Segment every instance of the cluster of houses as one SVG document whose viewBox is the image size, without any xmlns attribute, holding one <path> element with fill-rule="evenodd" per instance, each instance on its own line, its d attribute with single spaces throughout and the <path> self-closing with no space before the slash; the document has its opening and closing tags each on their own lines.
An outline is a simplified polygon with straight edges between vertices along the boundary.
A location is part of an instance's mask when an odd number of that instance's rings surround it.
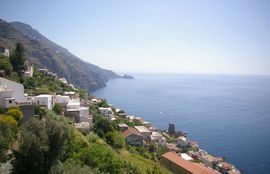
<svg viewBox="0 0 270 174">
<path fill-rule="evenodd" d="M 146 146 L 152 143 L 162 146 L 166 149 L 167 153 L 164 154 L 161 161 L 164 166 L 175 173 L 182 174 L 238 174 L 242 173 L 232 165 L 228 163 L 222 158 L 214 156 L 199 148 L 198 142 L 192 141 L 188 139 L 186 135 L 175 131 L 174 124 L 170 123 L 167 131 L 160 131 L 153 127 L 150 123 L 145 121 L 139 117 L 131 116 L 126 114 L 123 110 L 111 106 L 106 108 L 102 107 L 99 108 L 100 113 L 105 117 L 109 118 L 110 120 L 114 120 L 118 117 L 125 118 L 132 122 L 139 122 L 142 126 L 137 126 L 131 127 L 126 124 L 122 123 L 118 124 L 118 128 L 122 133 L 125 139 L 127 145 L 136 146 Z M 100 102 L 99 99 L 92 99 L 92 103 Z"/>
<path fill-rule="evenodd" d="M 80 100 L 79 94 L 73 91 L 68 92 L 64 92 L 60 95 L 55 93 L 41 94 L 33 96 L 30 96 L 24 93 L 24 87 L 22 84 L 0 77 L 0 107 L 7 109 L 13 107 L 20 107 L 20 108 L 24 115 L 24 119 L 27 120 L 34 115 L 34 110 L 35 106 L 43 107 L 52 110 L 57 103 L 62 109 L 62 115 L 70 118 L 74 121 L 75 127 L 83 132 L 88 132 L 92 127 L 92 123 L 93 121 L 92 116 L 89 112 L 89 104 L 81 99 Z"/>
<path fill-rule="evenodd" d="M 127 119 L 131 122 L 135 122 L 133 121 L 139 122 L 141 126 L 137 126 L 131 127 L 124 123 L 118 124 L 118 128 L 122 133 L 125 138 L 127 146 L 128 145 L 137 146 L 141 146 L 146 145 L 152 142 L 156 143 L 160 145 L 165 146 L 166 142 L 166 138 L 155 128 L 148 122 L 145 121 L 139 117 L 128 115 L 122 110 L 118 108 L 112 107 L 114 106 L 110 106 L 108 107 L 99 107 L 99 112 L 105 117 L 106 117 L 112 121 L 117 119 L 118 117 Z M 94 104 L 100 102 L 100 99 L 95 98 L 90 101 Z"/>
</svg>

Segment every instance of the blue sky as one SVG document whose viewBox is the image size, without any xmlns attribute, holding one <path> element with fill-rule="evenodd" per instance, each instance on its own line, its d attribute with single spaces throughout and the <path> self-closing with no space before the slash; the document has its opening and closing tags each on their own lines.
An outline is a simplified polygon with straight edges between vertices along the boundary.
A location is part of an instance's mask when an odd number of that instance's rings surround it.
<svg viewBox="0 0 270 174">
<path fill-rule="evenodd" d="M 194 0 L 89 0 L 71 1 L 73 0 L 52 0 L 41 1 L 34 0 L 1 0 L 0 18 L 9 21 L 19 21 L 27 23 L 53 41 L 64 47 L 82 59 L 100 66 L 119 72 L 164 73 L 222 73 L 245 74 L 270 74 L 270 1 L 264 0 Z"/>
</svg>

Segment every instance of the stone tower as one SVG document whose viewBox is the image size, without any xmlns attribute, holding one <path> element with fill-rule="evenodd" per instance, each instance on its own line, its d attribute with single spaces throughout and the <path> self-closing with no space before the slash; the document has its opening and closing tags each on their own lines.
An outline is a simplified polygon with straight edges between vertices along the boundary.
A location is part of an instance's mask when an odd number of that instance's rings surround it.
<svg viewBox="0 0 270 174">
<path fill-rule="evenodd" d="M 168 132 L 170 134 L 175 134 L 175 127 L 173 123 L 169 123 Z"/>
</svg>

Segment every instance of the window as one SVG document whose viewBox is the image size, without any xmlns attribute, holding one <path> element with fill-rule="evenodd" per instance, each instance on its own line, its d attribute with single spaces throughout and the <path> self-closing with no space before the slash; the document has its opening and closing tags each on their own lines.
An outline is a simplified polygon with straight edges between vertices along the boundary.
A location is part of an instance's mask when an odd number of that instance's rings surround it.
<svg viewBox="0 0 270 174">
<path fill-rule="evenodd" d="M 12 100 L 9 100 L 9 104 L 13 103 L 12 102 Z"/>
</svg>

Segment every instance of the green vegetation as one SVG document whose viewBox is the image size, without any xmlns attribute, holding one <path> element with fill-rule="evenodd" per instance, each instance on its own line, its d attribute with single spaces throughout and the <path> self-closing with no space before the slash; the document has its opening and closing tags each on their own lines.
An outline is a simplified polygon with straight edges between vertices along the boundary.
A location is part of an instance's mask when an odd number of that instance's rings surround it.
<svg viewBox="0 0 270 174">
<path fill-rule="evenodd" d="M 93 169 L 86 165 L 83 165 L 83 166 L 79 164 L 74 161 L 68 161 L 64 163 L 60 163 L 52 167 L 49 173 L 50 174 L 103 174 L 96 169 Z"/>
<path fill-rule="evenodd" d="M 107 119 L 102 117 L 96 117 L 95 120 L 96 118 L 95 122 L 94 127 L 93 129 L 95 133 L 97 133 L 98 136 L 102 138 L 108 133 L 111 132 L 115 131 L 117 128 L 117 126 L 115 122 L 111 122 Z"/>
<path fill-rule="evenodd" d="M 151 160 L 145 158 L 140 155 L 136 154 L 131 154 L 130 152 L 123 150 L 122 152 L 121 150 L 120 156 L 133 166 L 139 166 L 137 169 L 137 173 L 148 174 L 161 174 L 161 173 L 165 174 L 169 174 L 172 173 L 158 164 L 160 163 L 157 163 Z"/>
<path fill-rule="evenodd" d="M 105 145 L 95 144 L 90 144 L 88 147 L 80 151 L 80 152 L 77 157 L 79 160 L 83 162 L 83 164 L 87 165 L 93 168 L 99 168 L 101 172 L 116 173 L 122 173 L 121 170 L 122 167 L 123 169 L 123 161 L 116 155 L 114 151 Z"/>
<path fill-rule="evenodd" d="M 124 147 L 125 145 L 125 140 L 121 133 L 122 132 L 115 131 L 113 132 L 109 132 L 105 134 L 105 138 L 106 142 L 114 148 L 116 149 L 120 149 Z"/>
<path fill-rule="evenodd" d="M 15 118 L 9 115 L 1 115 L 0 118 L 0 124 L 5 124 L 6 123 L 15 127 L 17 127 L 18 124 L 17 121 L 14 119 Z"/>
<path fill-rule="evenodd" d="M 24 47 L 21 43 L 16 43 L 16 47 L 12 54 L 9 58 L 3 55 L 0 55 L 0 67 L 1 73 L 0 75 L 11 80 L 24 84 L 25 92 L 29 94 L 37 94 L 55 92 L 61 93 L 65 91 L 75 91 L 70 87 L 58 80 L 53 77 L 46 75 L 43 74 L 34 69 L 34 73 L 33 77 L 24 77 L 22 73 L 25 68 L 25 62 L 27 59 L 24 53 L 25 52 Z M 85 98 L 85 95 L 86 91 L 82 89 L 78 89 L 78 92 L 82 98 Z"/>
<path fill-rule="evenodd" d="M 107 100 L 102 100 L 101 102 L 96 105 L 99 107 L 108 107 L 109 106 L 107 102 L 105 101 Z"/>
<path fill-rule="evenodd" d="M 23 114 L 22 113 L 19 109 L 20 108 L 9 108 L 5 114 L 3 111 L 0 111 L 4 113 L 1 115 L 0 116 L 0 124 L 2 124 L 6 123 L 15 127 L 16 129 L 19 123 L 20 124 L 23 118 Z"/>
<path fill-rule="evenodd" d="M 0 71 L 1 69 L 4 73 L 4 77 L 5 75 L 9 76 L 11 73 L 13 69 L 13 68 L 9 60 L 9 58 L 1 54 L 0 55 Z"/>
<path fill-rule="evenodd" d="M 56 103 L 53 108 L 53 110 L 56 114 L 60 115 L 62 111 L 62 106 L 61 105 Z"/>
<path fill-rule="evenodd" d="M 27 123 L 23 125 L 20 132 L 19 143 L 19 153 L 16 154 L 16 161 L 15 166 L 16 170 L 22 173 L 48 173 L 52 165 L 58 160 L 62 158 L 65 151 L 65 145 L 71 136 L 71 128 L 64 122 L 60 122 L 51 116 L 48 112 L 46 116 L 42 120 L 33 118 Z M 28 163 L 34 159 L 35 158 L 34 163 Z"/>
<path fill-rule="evenodd" d="M 115 121 L 119 124 L 120 123 L 124 123 L 131 127 L 138 126 L 142 126 L 142 124 L 139 120 L 135 120 L 131 121 L 129 119 L 125 118 L 117 118 L 119 119 Z"/>
<path fill-rule="evenodd" d="M 7 114 L 12 116 L 17 122 L 20 122 L 23 118 L 23 114 L 20 110 L 19 108 L 9 108 L 7 112 Z"/>
<path fill-rule="evenodd" d="M 12 125 L 7 122 L 0 122 L 0 154 L 0 163 L 5 162 L 9 159 L 8 158 L 7 151 L 14 140 L 16 136 L 16 127 Z"/>
<path fill-rule="evenodd" d="M 65 91 L 74 91 L 73 89 L 65 84 L 58 80 L 53 77 L 45 75 L 41 73 L 40 73 L 34 69 L 34 73 L 33 77 L 27 78 L 24 79 L 23 84 L 25 88 L 26 93 L 31 94 L 48 93 L 52 92 L 56 92 L 61 93 Z"/>
<path fill-rule="evenodd" d="M 20 70 L 24 70 L 25 68 L 24 66 L 26 58 L 24 54 L 25 50 L 22 44 L 20 43 L 16 43 L 16 47 L 13 53 L 10 57 L 10 63 L 12 64 L 13 68 L 14 71 L 19 72 Z"/>
</svg>

